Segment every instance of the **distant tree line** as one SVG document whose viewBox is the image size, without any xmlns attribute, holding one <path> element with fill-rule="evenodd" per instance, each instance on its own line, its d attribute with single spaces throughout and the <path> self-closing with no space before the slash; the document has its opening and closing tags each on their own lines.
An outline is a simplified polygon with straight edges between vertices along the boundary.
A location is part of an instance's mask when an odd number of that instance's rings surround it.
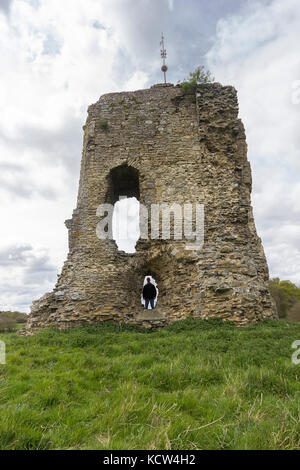
<svg viewBox="0 0 300 470">
<path fill-rule="evenodd" d="M 269 281 L 270 292 L 276 304 L 278 313 L 280 318 L 284 318 L 290 321 L 300 321 L 300 287 L 298 287 L 289 280 L 281 280 L 278 278 L 274 278 Z"/>
<path fill-rule="evenodd" d="M 14 312 L 8 311 L 0 311 L 0 332 L 14 331 L 17 329 L 18 325 L 26 323 L 28 316 L 24 313 L 23 313 L 15 311 Z"/>
</svg>

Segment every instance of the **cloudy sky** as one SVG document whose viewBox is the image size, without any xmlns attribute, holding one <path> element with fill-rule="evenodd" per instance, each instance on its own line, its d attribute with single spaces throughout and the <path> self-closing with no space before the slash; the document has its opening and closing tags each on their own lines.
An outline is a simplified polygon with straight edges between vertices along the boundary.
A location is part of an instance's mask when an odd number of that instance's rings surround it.
<svg viewBox="0 0 300 470">
<path fill-rule="evenodd" d="M 241 117 L 245 125 L 253 174 L 253 202 L 258 232 L 263 241 L 271 275 L 291 280 L 300 286 L 300 128 L 300 4 L 297 0 L 0 0 L 0 218 L 0 309 L 17 309 L 28 312 L 32 300 L 52 289 L 67 253 L 67 232 L 63 221 L 70 217 L 76 203 L 82 143 L 82 130 L 88 105 L 98 100 L 99 96 L 108 92 L 146 88 L 161 81 L 159 43 L 161 30 L 165 34 L 169 68 L 168 81 L 174 83 L 184 78 L 200 64 L 206 65 L 221 84 L 233 84 L 238 90 Z"/>
</svg>

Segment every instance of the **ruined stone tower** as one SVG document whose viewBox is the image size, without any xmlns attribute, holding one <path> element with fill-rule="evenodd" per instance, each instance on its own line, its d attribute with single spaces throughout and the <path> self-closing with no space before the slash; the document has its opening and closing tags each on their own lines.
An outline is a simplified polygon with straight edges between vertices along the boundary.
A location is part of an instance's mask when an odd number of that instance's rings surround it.
<svg viewBox="0 0 300 470">
<path fill-rule="evenodd" d="M 53 292 L 45 295 L 33 304 L 28 326 L 35 327 L 56 323 L 62 326 L 107 320 L 158 326 L 188 317 L 206 318 L 213 316 L 231 320 L 241 325 L 277 316 L 268 289 L 268 269 L 261 241 L 257 235 L 251 208 L 251 171 L 247 156 L 247 148 L 243 124 L 238 118 L 238 104 L 235 88 L 214 83 L 199 86 L 195 94 L 183 95 L 179 87 L 171 85 L 155 85 L 149 89 L 103 95 L 98 102 L 89 107 L 85 129 L 77 206 L 71 219 L 66 221 L 69 235 L 69 254 Z M 135 255 L 118 251 L 115 241 L 99 239 L 96 235 L 96 228 L 100 218 L 96 211 L 100 203 L 115 203 L 120 196 L 135 197 L 149 209 L 152 203 L 203 204 L 205 209 L 204 244 L 201 250 L 186 250 L 186 240 L 139 239 Z M 150 273 L 158 283 L 159 293 L 157 308 L 143 313 L 140 296 L 144 278 Z"/>
</svg>

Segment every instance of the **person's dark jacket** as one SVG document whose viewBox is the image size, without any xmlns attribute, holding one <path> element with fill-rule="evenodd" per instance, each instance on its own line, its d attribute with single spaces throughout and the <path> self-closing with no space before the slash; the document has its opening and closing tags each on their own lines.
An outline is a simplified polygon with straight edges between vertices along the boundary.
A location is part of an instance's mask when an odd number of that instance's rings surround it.
<svg viewBox="0 0 300 470">
<path fill-rule="evenodd" d="M 143 298 L 146 299 L 154 299 L 156 296 L 156 290 L 155 286 L 151 283 L 146 283 L 143 289 Z"/>
</svg>

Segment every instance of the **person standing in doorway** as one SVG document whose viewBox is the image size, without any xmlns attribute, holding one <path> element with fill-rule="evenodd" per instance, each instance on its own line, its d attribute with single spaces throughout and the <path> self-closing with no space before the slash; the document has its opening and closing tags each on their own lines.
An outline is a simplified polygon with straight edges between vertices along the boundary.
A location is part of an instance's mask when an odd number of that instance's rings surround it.
<svg viewBox="0 0 300 470">
<path fill-rule="evenodd" d="M 147 281 L 147 282 L 143 288 L 143 297 L 145 301 L 145 309 L 148 309 L 149 303 L 150 302 L 151 309 L 154 309 L 154 299 L 155 299 L 157 294 L 156 289 L 156 287 L 150 282 L 150 278 L 148 276 Z"/>
</svg>

